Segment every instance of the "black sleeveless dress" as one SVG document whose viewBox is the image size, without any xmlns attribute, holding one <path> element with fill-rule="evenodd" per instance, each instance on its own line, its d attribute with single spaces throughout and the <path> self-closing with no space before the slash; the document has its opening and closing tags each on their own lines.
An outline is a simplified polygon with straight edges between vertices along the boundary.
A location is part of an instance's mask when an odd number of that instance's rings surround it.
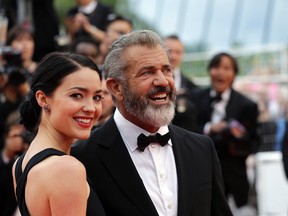
<svg viewBox="0 0 288 216">
<path fill-rule="evenodd" d="M 25 190 L 27 178 L 28 173 L 32 167 L 46 158 L 53 155 L 56 155 L 61 156 L 66 154 L 56 149 L 49 148 L 42 151 L 33 156 L 29 161 L 25 168 L 23 172 L 22 171 L 22 164 L 24 156 L 24 154 L 21 156 L 17 162 L 15 169 L 15 174 L 17 185 L 16 190 L 16 194 L 18 202 L 19 209 L 21 213 L 22 216 L 28 216 L 30 215 L 28 209 L 26 205 L 25 196 Z M 86 215 L 89 216 L 105 216 L 105 213 L 102 205 L 92 185 L 89 180 L 89 179 L 86 180 L 88 181 L 90 188 L 90 192 L 87 205 L 87 210 Z"/>
</svg>

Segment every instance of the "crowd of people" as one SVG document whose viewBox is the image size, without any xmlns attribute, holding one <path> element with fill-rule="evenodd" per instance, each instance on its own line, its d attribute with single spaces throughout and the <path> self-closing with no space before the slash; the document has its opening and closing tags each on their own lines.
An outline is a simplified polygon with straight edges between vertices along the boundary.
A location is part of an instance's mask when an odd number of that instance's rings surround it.
<svg viewBox="0 0 288 216">
<path fill-rule="evenodd" d="M 20 16 L 20 1 L 2 1 L 9 21 L 6 45 L 1 47 L 0 98 L 0 216 L 33 215 L 152 215 L 186 216 L 191 215 L 240 215 L 242 209 L 248 206 L 258 207 L 250 198 L 254 185 L 248 181 L 246 159 L 257 152 L 261 141 L 258 129 L 259 106 L 232 86 L 239 70 L 236 58 L 229 53 L 222 52 L 213 56 L 206 67 L 212 85 L 204 87 L 199 86 L 182 74 L 181 67 L 185 48 L 178 34 L 161 37 L 155 32 L 148 30 L 133 30 L 133 23 L 129 18 L 115 13 L 112 8 L 95 0 L 77 0 L 74 7 L 67 11 L 65 25 L 69 43 L 64 46 L 57 44 L 55 38 L 60 30 L 52 0 L 43 1 L 31 0 L 28 6 L 33 9 L 26 17 Z M 46 26 L 43 13 L 53 15 Z M 235 206 L 231 209 L 231 198 Z"/>
</svg>

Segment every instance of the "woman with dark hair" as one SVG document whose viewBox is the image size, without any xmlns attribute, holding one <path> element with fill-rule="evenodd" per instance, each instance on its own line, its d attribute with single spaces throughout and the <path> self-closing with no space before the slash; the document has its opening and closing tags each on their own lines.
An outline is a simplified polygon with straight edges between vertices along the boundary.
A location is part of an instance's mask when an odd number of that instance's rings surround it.
<svg viewBox="0 0 288 216">
<path fill-rule="evenodd" d="M 22 215 L 67 215 L 71 216 L 88 215 L 105 215 L 103 208 L 92 186 L 88 183 L 84 166 L 77 160 L 73 157 L 69 155 L 71 146 L 75 139 L 87 139 L 90 134 L 90 130 L 101 114 L 102 110 L 102 106 L 101 101 L 102 97 L 101 82 L 99 70 L 93 61 L 86 57 L 76 54 L 55 52 L 47 55 L 41 61 L 35 72 L 31 78 L 31 90 L 25 101 L 21 104 L 20 109 L 21 118 L 22 122 L 27 129 L 36 135 L 26 153 L 21 156 L 13 165 L 13 171 L 14 187 L 19 207 Z"/>
</svg>

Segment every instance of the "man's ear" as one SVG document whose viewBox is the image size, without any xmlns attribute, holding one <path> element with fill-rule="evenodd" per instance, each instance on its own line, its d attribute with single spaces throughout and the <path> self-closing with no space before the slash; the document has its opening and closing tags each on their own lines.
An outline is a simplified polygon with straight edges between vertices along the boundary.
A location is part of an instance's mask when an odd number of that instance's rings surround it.
<svg viewBox="0 0 288 216">
<path fill-rule="evenodd" d="M 48 98 L 44 92 L 40 90 L 38 90 L 35 95 L 35 97 L 39 105 L 39 106 L 43 108 L 46 104 L 47 107 L 47 103 L 49 106 L 48 100 L 47 102 Z"/>
<path fill-rule="evenodd" d="M 117 100 L 123 100 L 124 96 L 123 98 L 123 88 L 119 81 L 113 78 L 108 78 L 106 81 L 106 86 L 107 88 L 110 92 L 116 99 Z"/>
</svg>

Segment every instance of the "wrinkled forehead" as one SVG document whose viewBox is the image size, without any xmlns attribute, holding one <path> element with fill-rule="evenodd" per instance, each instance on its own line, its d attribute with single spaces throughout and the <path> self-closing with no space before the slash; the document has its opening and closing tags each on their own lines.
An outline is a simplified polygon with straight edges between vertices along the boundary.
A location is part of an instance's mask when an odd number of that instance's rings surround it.
<svg viewBox="0 0 288 216">
<path fill-rule="evenodd" d="M 160 68 L 164 66 L 170 66 L 170 63 L 168 55 L 166 51 L 163 47 L 159 45 L 153 46 L 146 46 L 136 45 L 138 46 L 134 46 L 130 47 L 125 51 L 123 56 L 127 67 L 131 67 L 137 69 L 144 67 L 149 67 Z"/>
</svg>

